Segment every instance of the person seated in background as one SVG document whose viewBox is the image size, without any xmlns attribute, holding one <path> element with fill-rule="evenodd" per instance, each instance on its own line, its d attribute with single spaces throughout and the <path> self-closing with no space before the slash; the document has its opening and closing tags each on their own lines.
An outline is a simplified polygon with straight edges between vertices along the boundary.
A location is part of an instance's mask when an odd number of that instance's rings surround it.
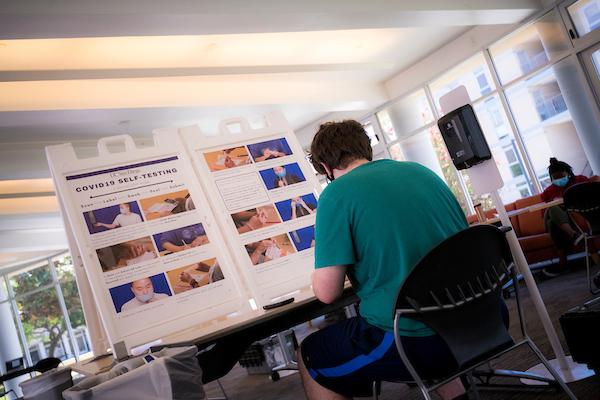
<svg viewBox="0 0 600 400">
<path fill-rule="evenodd" d="M 570 249 L 578 244 L 583 239 L 583 235 L 579 231 L 565 209 L 563 205 L 557 205 L 548 208 L 544 215 L 544 222 L 546 230 L 550 235 L 557 249 L 559 256 L 559 265 L 545 268 L 543 272 L 546 276 L 551 277 L 557 276 L 566 269 L 567 261 L 567 253 Z M 544 202 L 550 202 L 554 200 L 563 198 L 565 191 L 573 185 L 590 181 L 599 181 L 600 177 L 596 176 L 589 178 L 582 175 L 575 175 L 571 166 L 565 162 L 557 160 L 556 158 L 550 158 L 550 164 L 548 167 L 548 172 L 552 182 L 542 193 L 541 197 Z M 591 256 L 594 262 L 600 266 L 600 256 L 595 249 L 593 250 Z"/>
</svg>

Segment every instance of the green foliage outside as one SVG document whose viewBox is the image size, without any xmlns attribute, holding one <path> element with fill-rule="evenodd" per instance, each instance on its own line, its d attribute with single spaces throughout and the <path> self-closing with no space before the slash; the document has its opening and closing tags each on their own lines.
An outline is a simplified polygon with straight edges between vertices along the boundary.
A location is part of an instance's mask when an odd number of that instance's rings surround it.
<svg viewBox="0 0 600 400">
<path fill-rule="evenodd" d="M 47 265 L 30 270 L 12 277 L 10 281 L 16 297 L 22 323 L 28 344 L 40 338 L 48 347 L 48 356 L 55 356 L 55 351 L 63 335 L 68 329 L 58 299 L 55 287 L 51 286 L 36 293 L 28 294 L 30 292 L 53 283 L 51 269 Z M 70 255 L 54 260 L 57 273 L 57 278 L 60 284 L 71 324 L 73 329 L 86 324 L 81 305 Z"/>
</svg>

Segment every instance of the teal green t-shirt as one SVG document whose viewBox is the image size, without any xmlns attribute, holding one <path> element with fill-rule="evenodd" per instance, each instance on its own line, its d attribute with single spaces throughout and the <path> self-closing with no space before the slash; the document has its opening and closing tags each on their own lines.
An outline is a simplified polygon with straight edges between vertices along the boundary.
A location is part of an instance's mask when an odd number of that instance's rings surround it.
<svg viewBox="0 0 600 400">
<path fill-rule="evenodd" d="M 418 261 L 440 242 L 468 226 L 463 211 L 449 188 L 435 173 L 416 163 L 379 160 L 361 165 L 335 180 L 326 187 L 319 199 L 315 232 L 315 269 L 335 265 L 347 265 L 347 274 L 360 300 L 360 315 L 373 325 L 389 331 L 393 330 L 393 308 L 396 296 L 401 284 Z M 399 326 L 401 334 L 407 336 L 428 336 L 434 333 L 422 323 L 408 319 L 402 319 Z"/>
</svg>

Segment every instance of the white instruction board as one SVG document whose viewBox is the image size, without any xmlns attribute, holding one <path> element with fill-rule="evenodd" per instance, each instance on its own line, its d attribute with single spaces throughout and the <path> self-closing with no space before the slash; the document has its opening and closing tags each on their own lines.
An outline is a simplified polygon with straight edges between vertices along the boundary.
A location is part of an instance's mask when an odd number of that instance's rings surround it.
<svg viewBox="0 0 600 400">
<path fill-rule="evenodd" d="M 310 290 L 310 278 L 314 268 L 314 238 L 319 184 L 296 137 L 281 113 L 266 114 L 266 126 L 259 129 L 252 129 L 246 120 L 240 118 L 222 121 L 218 135 L 205 136 L 197 127 L 182 128 L 178 130 L 193 160 L 195 168 L 209 198 L 236 262 L 259 307 L 291 297 L 300 290 Z M 230 132 L 232 125 L 238 127 L 238 133 Z"/>
<path fill-rule="evenodd" d="M 154 146 L 141 149 L 136 147 L 131 137 L 125 135 L 101 139 L 98 144 L 99 156 L 79 160 L 70 144 L 46 147 L 46 151 L 56 188 L 85 267 L 102 321 L 116 356 L 120 358 L 133 348 L 197 324 L 248 308 L 248 298 L 209 204 L 178 134 L 160 133 L 154 135 Z M 124 145 L 125 151 L 111 153 L 109 149 L 112 144 Z"/>
</svg>

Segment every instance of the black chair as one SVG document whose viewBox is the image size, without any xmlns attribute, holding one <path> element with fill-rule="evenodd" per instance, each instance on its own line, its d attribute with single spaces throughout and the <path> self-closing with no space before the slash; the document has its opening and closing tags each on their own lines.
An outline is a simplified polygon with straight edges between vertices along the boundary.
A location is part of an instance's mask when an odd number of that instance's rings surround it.
<svg viewBox="0 0 600 400">
<path fill-rule="evenodd" d="M 565 207 L 570 216 L 572 221 L 576 223 L 576 218 L 573 214 L 578 214 L 586 220 L 588 227 L 579 226 L 582 224 L 574 223 L 580 232 L 584 237 L 584 242 L 586 261 L 586 267 L 589 289 L 592 294 L 596 294 L 600 293 L 600 288 L 594 289 L 590 269 L 589 241 L 594 239 L 600 237 L 600 182 L 587 182 L 574 185 L 568 188 L 565 192 L 563 197 Z"/>
<path fill-rule="evenodd" d="M 38 361 L 36 364 L 31 367 L 16 370 L 0 376 L 0 384 L 4 382 L 15 378 L 24 375 L 34 372 L 44 373 L 58 367 L 62 361 L 59 359 L 54 357 L 50 357 Z"/>
<path fill-rule="evenodd" d="M 418 263 L 403 283 L 397 296 L 394 319 L 396 347 L 403 362 L 426 399 L 431 399 L 430 392 L 458 377 L 465 376 L 469 382 L 469 387 L 478 399 L 477 386 L 473 380 L 473 374 L 476 368 L 488 365 L 490 361 L 524 344 L 530 348 L 551 373 L 553 380 L 522 372 L 491 370 L 487 372 L 487 376 L 504 376 L 537 380 L 555 384 L 564 390 L 570 399 L 577 399 L 525 332 L 515 268 L 507 240 L 500 229 L 487 225 L 479 225 L 462 231 L 447 239 L 435 248 Z M 456 362 L 456 368 L 443 377 L 421 377 L 406 354 L 398 330 L 398 322 L 401 317 L 411 318 L 427 325 L 445 341 Z M 504 324 L 502 316 L 502 287 L 512 280 L 514 288 L 523 340 L 515 343 Z M 432 383 L 428 387 L 425 382 Z"/>
</svg>

